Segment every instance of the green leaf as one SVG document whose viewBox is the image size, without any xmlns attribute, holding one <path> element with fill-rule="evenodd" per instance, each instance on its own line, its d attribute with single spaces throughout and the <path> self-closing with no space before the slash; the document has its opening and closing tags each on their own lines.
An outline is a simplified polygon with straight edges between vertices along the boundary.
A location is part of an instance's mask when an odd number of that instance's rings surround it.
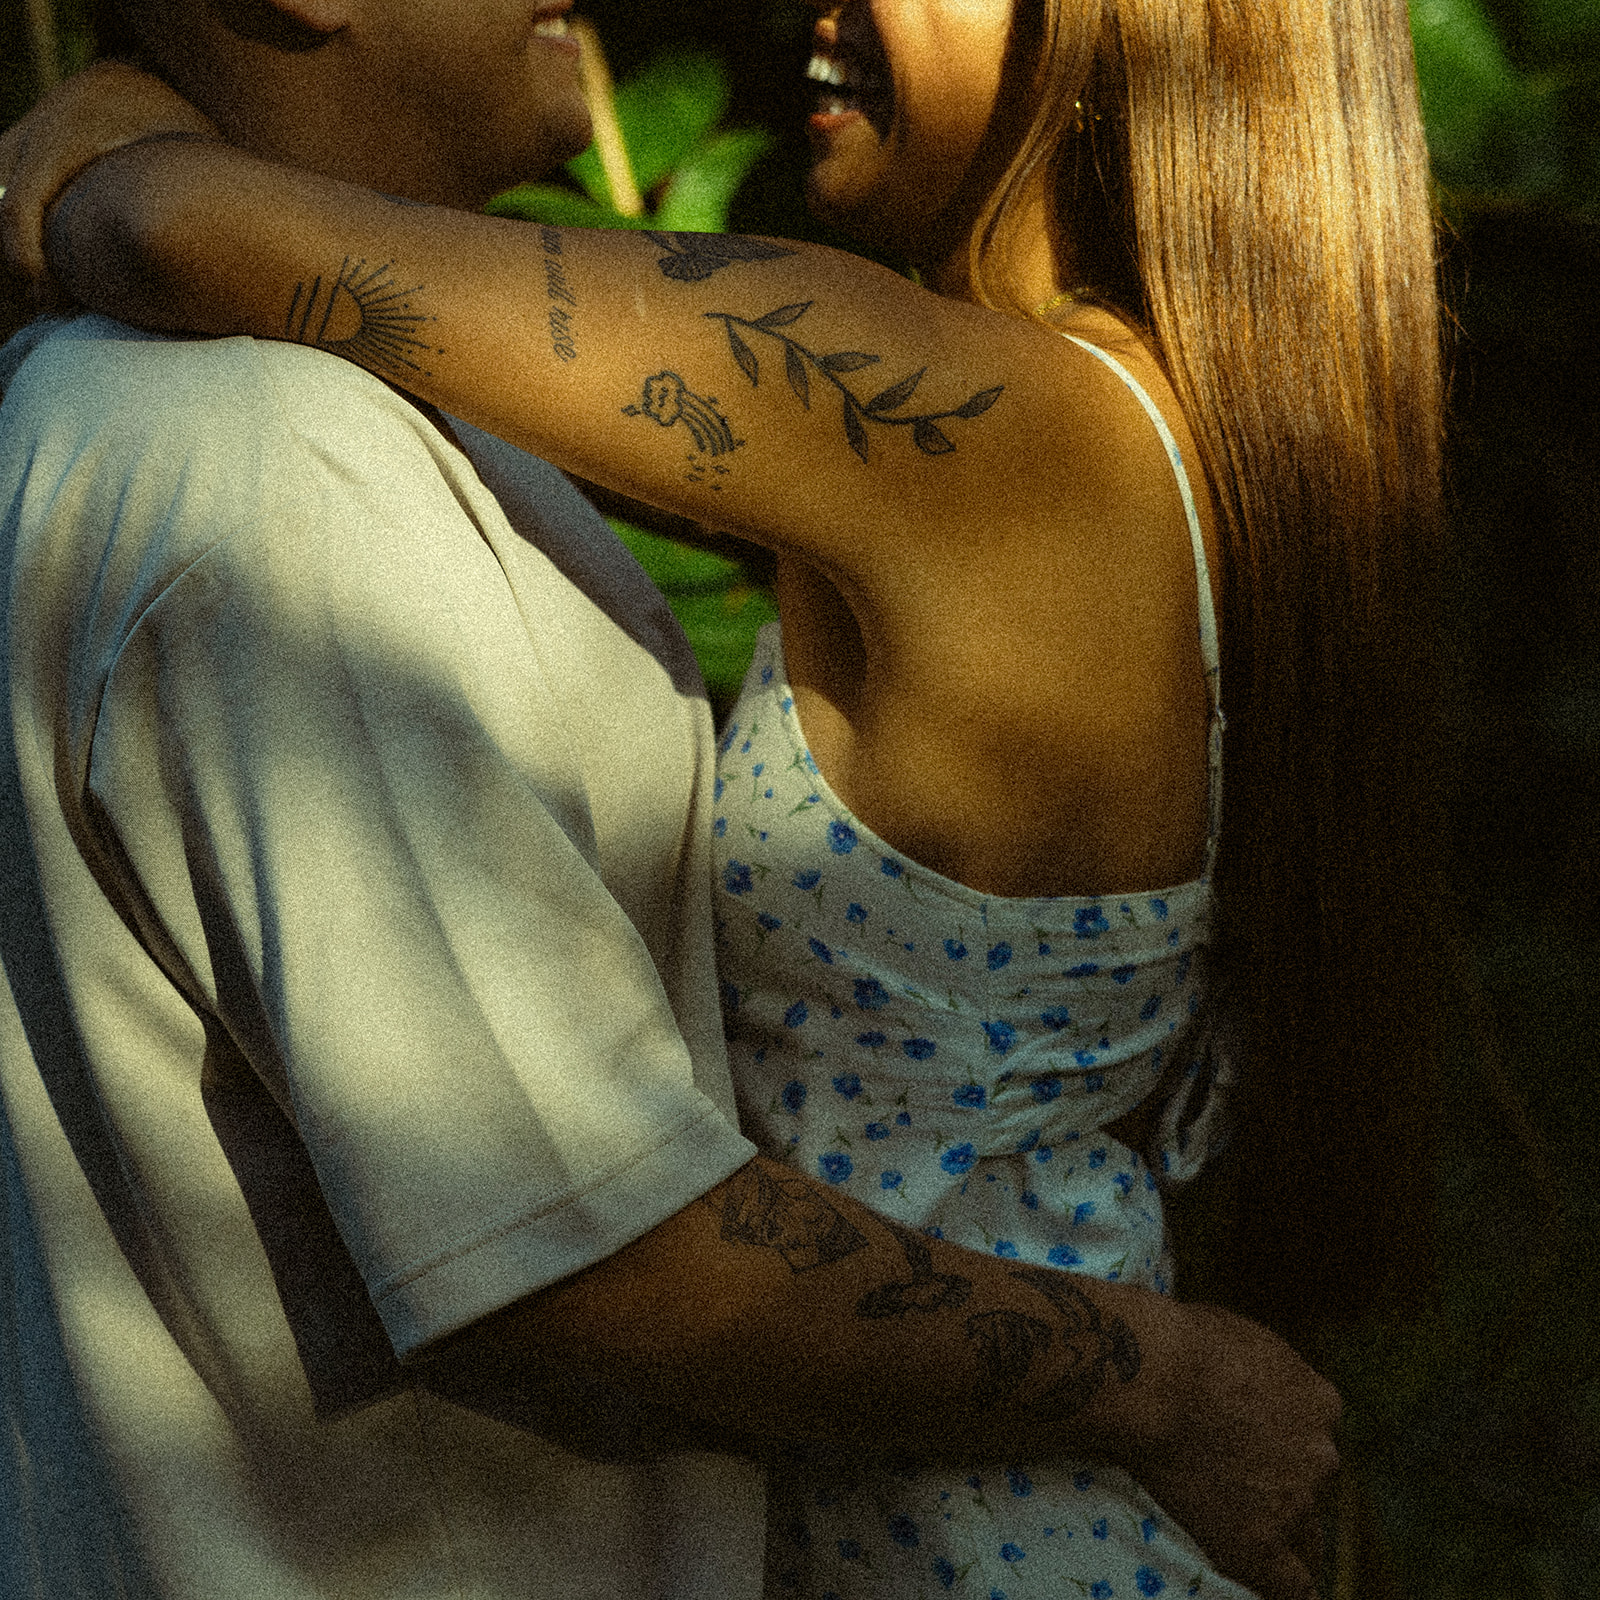
<svg viewBox="0 0 1600 1600">
<path fill-rule="evenodd" d="M 684 231 L 726 232 L 730 205 L 752 167 L 776 143 L 771 135 L 760 129 L 727 131 L 685 155 L 663 193 L 656 218 L 661 228 Z"/>
<path fill-rule="evenodd" d="M 489 202 L 485 209 L 487 214 L 558 226 L 601 228 L 642 227 L 647 219 L 626 218 L 608 205 L 601 205 L 565 188 L 549 184 L 531 183 L 506 191 Z"/>
</svg>

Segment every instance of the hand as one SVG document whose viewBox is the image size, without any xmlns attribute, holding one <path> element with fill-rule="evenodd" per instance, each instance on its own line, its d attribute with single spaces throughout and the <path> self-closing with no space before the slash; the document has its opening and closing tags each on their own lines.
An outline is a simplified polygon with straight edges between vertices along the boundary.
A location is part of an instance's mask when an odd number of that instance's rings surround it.
<svg viewBox="0 0 1600 1600">
<path fill-rule="evenodd" d="M 160 80 L 122 62 L 101 62 L 91 66 L 46 94 L 27 115 L 0 136 L 0 257 L 8 271 L 30 285 L 36 304 L 45 305 L 54 293 L 44 249 L 44 225 L 48 208 L 84 169 L 99 158 L 132 143 L 167 134 L 221 138 L 215 124 Z"/>
<path fill-rule="evenodd" d="M 1340 1463 L 1334 1439 L 1343 1408 L 1338 1392 L 1276 1336 L 1253 1322 L 1210 1305 L 1181 1305 L 1192 1339 L 1189 1393 L 1181 1398 L 1161 1448 L 1126 1464 L 1153 1497 L 1197 1540 L 1219 1570 L 1256 1591 L 1265 1600 L 1317 1600 L 1316 1578 L 1324 1563 L 1319 1501 L 1332 1489 Z"/>
</svg>

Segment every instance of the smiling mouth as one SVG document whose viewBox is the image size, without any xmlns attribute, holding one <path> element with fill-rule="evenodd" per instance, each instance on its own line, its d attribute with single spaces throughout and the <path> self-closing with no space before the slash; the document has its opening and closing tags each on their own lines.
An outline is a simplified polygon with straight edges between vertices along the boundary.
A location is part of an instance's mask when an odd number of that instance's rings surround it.
<svg viewBox="0 0 1600 1600">
<path fill-rule="evenodd" d="M 841 117 L 855 112 L 863 116 L 876 132 L 881 142 L 887 138 L 893 114 L 894 95 L 887 67 L 874 37 L 819 43 L 808 64 L 805 75 L 815 88 L 814 114 L 823 117 Z"/>
</svg>

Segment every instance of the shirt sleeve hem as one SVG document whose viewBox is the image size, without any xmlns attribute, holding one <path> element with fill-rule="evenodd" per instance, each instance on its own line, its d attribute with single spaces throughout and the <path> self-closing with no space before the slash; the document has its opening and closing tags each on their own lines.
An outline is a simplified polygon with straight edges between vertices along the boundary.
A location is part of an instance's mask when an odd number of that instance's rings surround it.
<svg viewBox="0 0 1600 1600">
<path fill-rule="evenodd" d="M 397 1356 L 403 1359 L 422 1347 L 613 1254 L 706 1193 L 752 1159 L 757 1152 L 719 1113 L 711 1112 L 589 1190 L 553 1210 L 543 1210 L 376 1296 L 373 1301 Z"/>
</svg>

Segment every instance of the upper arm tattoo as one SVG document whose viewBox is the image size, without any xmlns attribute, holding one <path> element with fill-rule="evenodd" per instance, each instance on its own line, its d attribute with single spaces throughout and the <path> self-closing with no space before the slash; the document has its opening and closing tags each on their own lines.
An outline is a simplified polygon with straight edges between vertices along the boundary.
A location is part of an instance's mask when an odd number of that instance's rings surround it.
<svg viewBox="0 0 1600 1600">
<path fill-rule="evenodd" d="M 805 410 L 810 408 L 810 371 L 814 371 L 841 396 L 843 428 L 850 447 L 864 463 L 869 455 L 867 424 L 912 428 L 914 444 L 926 455 L 951 453 L 957 447 L 938 423 L 955 418 L 969 420 L 989 411 L 1004 389 L 998 385 L 976 393 L 956 408 L 922 413 L 902 413 L 929 369 L 922 368 L 862 401 L 839 376 L 877 363 L 881 357 L 861 351 L 841 351 L 822 355 L 782 331 L 797 322 L 815 302 L 807 301 L 781 306 L 752 321 L 730 312 L 706 312 L 706 318 L 723 322 L 733 357 L 753 386 L 760 385 L 760 365 L 756 354 L 738 329 L 773 339 L 783 346 L 786 379 Z"/>
<path fill-rule="evenodd" d="M 392 274 L 393 260 L 370 269 L 366 261 L 346 257 L 338 275 L 298 281 L 284 321 L 283 338 L 339 354 L 375 371 L 402 379 L 409 373 L 432 375 L 421 363 L 424 357 L 444 353 L 420 337 L 421 328 L 437 319 L 414 309 L 412 298 L 422 286 L 399 290 Z"/>
<path fill-rule="evenodd" d="M 762 240 L 735 235 L 642 230 L 642 237 L 666 252 L 656 262 L 663 276 L 681 282 L 698 282 L 735 261 L 767 261 L 795 255 L 794 250 Z"/>
<path fill-rule="evenodd" d="M 721 1239 L 777 1251 L 796 1274 L 837 1261 L 866 1248 L 867 1238 L 804 1179 L 779 1177 L 752 1162 L 729 1179 L 720 1201 L 708 1195 L 703 1202 L 721 1208 Z"/>
</svg>

